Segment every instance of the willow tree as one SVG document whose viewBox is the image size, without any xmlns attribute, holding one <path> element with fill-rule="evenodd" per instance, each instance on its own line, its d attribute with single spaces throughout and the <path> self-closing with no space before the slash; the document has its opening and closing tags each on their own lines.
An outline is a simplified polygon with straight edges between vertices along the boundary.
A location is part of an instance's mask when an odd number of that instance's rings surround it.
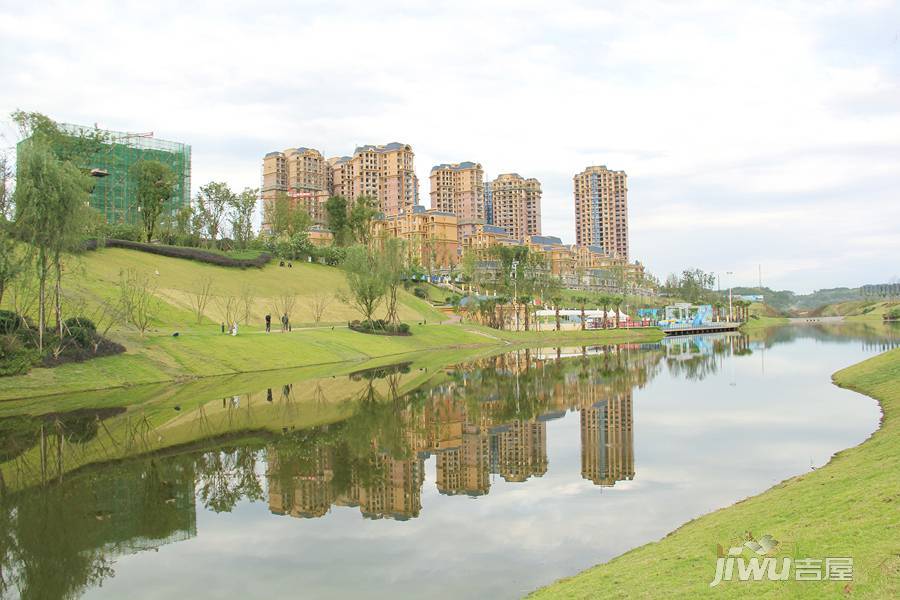
<svg viewBox="0 0 900 600">
<path fill-rule="evenodd" d="M 342 265 L 347 281 L 349 291 L 344 300 L 355 308 L 364 318 L 367 323 L 371 325 L 374 313 L 386 294 L 388 287 L 384 271 L 378 263 L 377 257 L 367 248 L 361 245 L 357 245 L 348 249 L 346 257 Z"/>
<path fill-rule="evenodd" d="M 51 149 L 44 136 L 37 133 L 20 144 L 17 163 L 17 183 L 14 195 L 16 227 L 21 237 L 31 245 L 38 282 L 39 302 L 39 320 L 38 347 L 43 351 L 43 339 L 46 326 L 46 286 L 52 271 L 55 275 L 54 298 L 57 334 L 62 336 L 61 296 L 62 269 L 61 264 L 63 254 L 74 249 L 78 245 L 88 213 L 89 196 L 93 184 L 91 178 L 71 162 L 60 160 Z"/>
<path fill-rule="evenodd" d="M 176 176 L 174 172 L 168 165 L 156 160 L 140 160 L 131 167 L 130 173 L 136 184 L 136 203 L 142 219 L 146 239 L 147 243 L 152 240 L 154 230 L 167 202 L 169 202 L 175 192 Z"/>
</svg>

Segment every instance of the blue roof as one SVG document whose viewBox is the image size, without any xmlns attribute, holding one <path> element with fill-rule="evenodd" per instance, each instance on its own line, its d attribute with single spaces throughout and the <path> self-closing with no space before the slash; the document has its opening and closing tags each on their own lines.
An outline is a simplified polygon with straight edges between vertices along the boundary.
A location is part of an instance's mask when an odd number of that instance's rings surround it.
<svg viewBox="0 0 900 600">
<path fill-rule="evenodd" d="M 509 235 L 508 231 L 504 227 L 493 225 L 485 225 L 484 230 L 485 232 Z"/>
<path fill-rule="evenodd" d="M 355 153 L 372 151 L 377 152 L 400 150 L 406 147 L 408 145 L 398 142 L 392 142 L 383 146 L 371 145 L 365 145 L 357 147 L 354 152 Z"/>
<path fill-rule="evenodd" d="M 561 238 L 554 236 L 546 236 L 532 235 L 531 238 L 531 242 L 535 244 L 546 245 L 562 245 L 562 241 Z"/>
<path fill-rule="evenodd" d="M 283 155 L 283 153 L 279 151 L 273 151 L 275 152 L 270 152 L 265 155 L 266 159 L 267 158 L 274 156 L 278 156 Z"/>
<path fill-rule="evenodd" d="M 456 171 L 478 167 L 478 164 L 470 161 L 464 161 L 457 164 L 452 164 L 444 163 L 434 166 L 431 170 L 433 171 L 441 169 L 448 169 Z"/>
</svg>

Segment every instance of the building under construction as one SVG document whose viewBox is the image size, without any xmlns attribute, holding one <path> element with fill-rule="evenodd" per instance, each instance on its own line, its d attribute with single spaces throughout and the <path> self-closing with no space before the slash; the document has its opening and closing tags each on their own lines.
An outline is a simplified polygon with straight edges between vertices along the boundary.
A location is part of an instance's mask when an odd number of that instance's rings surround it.
<svg viewBox="0 0 900 600">
<path fill-rule="evenodd" d="M 109 223 L 139 223 L 140 217 L 136 203 L 136 186 L 131 170 L 133 165 L 142 160 L 154 160 L 168 165 L 176 175 L 176 186 L 172 197 L 165 206 L 164 213 L 171 214 L 190 204 L 191 194 L 191 147 L 186 144 L 154 138 L 152 133 L 131 133 L 103 130 L 71 124 L 59 124 L 63 132 L 75 135 L 100 133 L 104 141 L 102 149 L 93 156 L 79 160 L 79 166 L 90 168 L 96 180 L 91 199 L 91 206 L 103 214 Z"/>
</svg>

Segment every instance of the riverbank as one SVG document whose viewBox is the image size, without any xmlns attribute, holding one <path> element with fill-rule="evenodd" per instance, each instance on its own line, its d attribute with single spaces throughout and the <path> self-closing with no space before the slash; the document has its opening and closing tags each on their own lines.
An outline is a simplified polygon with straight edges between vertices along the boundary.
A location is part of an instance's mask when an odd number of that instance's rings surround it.
<svg viewBox="0 0 900 600">
<path fill-rule="evenodd" d="M 411 336 L 378 336 L 354 332 L 343 326 L 295 329 L 290 333 L 267 334 L 257 329 L 249 329 L 237 336 L 224 335 L 215 331 L 188 331 L 176 337 L 160 334 L 130 340 L 128 353 L 55 367 L 34 369 L 26 375 L 0 379 L 0 400 L 6 400 L 188 380 L 201 378 L 360 361 L 425 351 L 534 345 L 568 344 L 581 345 L 654 342 L 664 337 L 658 329 L 528 332 L 499 331 L 471 324 L 435 324 L 413 323 Z"/>
<path fill-rule="evenodd" d="M 687 523 L 659 541 L 636 548 L 604 564 L 534 592 L 534 598 L 642 597 L 695 598 L 715 593 L 716 597 L 782 597 L 803 598 L 846 597 L 887 598 L 900 596 L 900 549 L 896 535 L 900 528 L 900 349 L 895 349 L 833 374 L 835 384 L 871 396 L 880 402 L 883 413 L 881 427 L 861 445 L 839 452 L 824 468 L 786 480 L 763 493 Z M 718 543 L 726 548 L 744 543 L 748 531 L 758 537 L 768 533 L 791 549 L 793 557 L 853 557 L 854 581 L 724 582 L 712 590 L 709 586 L 715 573 Z"/>
</svg>

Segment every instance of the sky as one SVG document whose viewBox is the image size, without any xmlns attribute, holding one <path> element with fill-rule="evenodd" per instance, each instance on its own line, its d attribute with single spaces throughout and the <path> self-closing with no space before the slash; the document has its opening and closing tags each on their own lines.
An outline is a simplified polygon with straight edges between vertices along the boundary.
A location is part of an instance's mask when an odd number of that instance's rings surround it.
<svg viewBox="0 0 900 600">
<path fill-rule="evenodd" d="M 873 0 L 790 2 L 649 1 L 621 2 L 380 1 L 208 2 L 29 2 L 0 0 L 0 145 L 11 146 L 17 138 L 7 116 L 14 109 L 41 111 L 55 120 L 144 133 L 192 145 L 193 186 L 222 179 L 236 189 L 259 186 L 264 153 L 303 145 L 330 156 L 351 154 L 356 145 L 401 141 L 413 145 L 422 203 L 428 206 L 430 168 L 437 163 L 479 161 L 490 178 L 508 171 L 539 179 L 543 189 L 543 233 L 574 243 L 573 175 L 591 164 L 627 171 L 631 255 L 659 277 L 693 267 L 721 274 L 722 285 L 762 285 L 798 291 L 899 280 L 900 263 L 900 3 Z"/>
</svg>

